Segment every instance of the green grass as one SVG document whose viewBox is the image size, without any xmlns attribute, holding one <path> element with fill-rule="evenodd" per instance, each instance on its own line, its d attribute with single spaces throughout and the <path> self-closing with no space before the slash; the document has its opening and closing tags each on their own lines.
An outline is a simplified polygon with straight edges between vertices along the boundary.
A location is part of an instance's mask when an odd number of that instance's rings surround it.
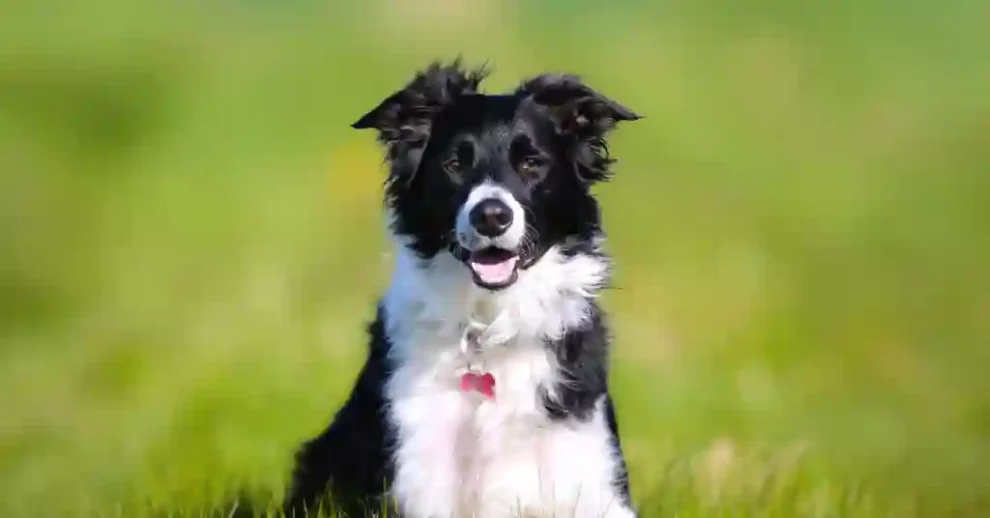
<svg viewBox="0 0 990 518">
<path fill-rule="evenodd" d="M 592 85 L 647 116 L 616 132 L 611 151 L 621 160 L 614 183 L 599 188 L 618 268 L 616 286 L 605 298 L 617 335 L 612 381 L 637 504 L 648 517 L 976 517 L 990 515 L 990 268 L 990 87 L 983 3 L 729 1 L 569 3 L 506 7 L 491 1 L 429 2 L 446 8 L 325 7 L 313 2 L 227 2 L 188 7 L 103 1 L 49 6 L 17 1 L 0 18 L 0 475 L 2 516 L 226 516 L 235 497 L 258 509 L 281 498 L 294 447 L 324 426 L 350 387 L 363 355 L 364 329 L 390 265 L 380 217 L 381 158 L 371 136 L 350 131 L 347 125 L 430 59 L 459 53 L 495 67 L 488 89 L 509 88 L 523 75 L 550 69 L 580 72 Z"/>
</svg>

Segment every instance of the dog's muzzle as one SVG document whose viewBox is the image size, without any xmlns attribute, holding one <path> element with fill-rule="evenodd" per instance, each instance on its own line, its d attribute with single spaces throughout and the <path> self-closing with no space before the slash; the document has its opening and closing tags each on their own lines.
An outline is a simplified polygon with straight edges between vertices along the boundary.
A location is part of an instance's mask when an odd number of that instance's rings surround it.
<svg viewBox="0 0 990 518">
<path fill-rule="evenodd" d="M 491 183 L 484 183 L 474 188 L 458 214 L 456 228 L 456 244 L 451 251 L 470 268 L 476 284 L 487 289 L 500 289 L 511 285 L 517 280 L 520 261 L 520 250 L 525 231 L 525 215 L 522 206 L 505 188 Z"/>
</svg>

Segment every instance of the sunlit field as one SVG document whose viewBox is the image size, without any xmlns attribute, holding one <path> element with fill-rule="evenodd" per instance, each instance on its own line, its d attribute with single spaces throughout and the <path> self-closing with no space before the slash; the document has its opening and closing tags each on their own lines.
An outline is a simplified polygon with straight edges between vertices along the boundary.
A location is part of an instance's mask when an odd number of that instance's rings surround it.
<svg viewBox="0 0 990 518">
<path fill-rule="evenodd" d="M 350 388 L 364 355 L 364 328 L 391 268 L 381 212 L 382 157 L 371 136 L 348 126 L 432 59 L 457 57 L 494 68 L 487 91 L 512 89 L 522 77 L 545 71 L 579 72 L 589 84 L 647 117 L 615 132 L 610 150 L 619 161 L 614 181 L 598 188 L 618 272 L 605 300 L 616 334 L 611 380 L 636 503 L 644 517 L 990 517 L 990 14 L 985 2 L 703 0 L 654 2 L 439 0 L 354 3 L 348 8 L 314 1 L 168 2 L 14 2 L 0 9 L 0 482 L 0 516 L 218 516 L 276 505 L 283 493 L 295 446 L 324 427 Z"/>
</svg>

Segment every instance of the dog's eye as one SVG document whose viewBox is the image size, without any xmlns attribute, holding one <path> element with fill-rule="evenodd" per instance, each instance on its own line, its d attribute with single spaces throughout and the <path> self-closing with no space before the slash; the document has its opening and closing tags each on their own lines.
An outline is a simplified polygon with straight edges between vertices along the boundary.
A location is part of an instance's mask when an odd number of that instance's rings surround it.
<svg viewBox="0 0 990 518">
<path fill-rule="evenodd" d="M 449 158 L 443 162 L 443 168 L 450 178 L 456 183 L 460 183 L 462 174 L 461 167 L 461 161 L 456 155 Z"/>
<path fill-rule="evenodd" d="M 522 159 L 517 166 L 519 174 L 527 181 L 536 181 L 542 178 L 545 168 L 545 163 L 541 158 L 530 156 Z"/>
<path fill-rule="evenodd" d="M 443 163 L 443 167 L 446 172 L 452 175 L 458 175 L 460 171 L 460 160 L 456 157 L 450 157 Z"/>
<path fill-rule="evenodd" d="M 461 182 L 466 169 L 470 168 L 474 161 L 474 150 L 472 145 L 467 142 L 461 142 L 451 154 L 447 157 L 442 166 L 445 171 L 452 180 L 457 183 Z"/>
</svg>

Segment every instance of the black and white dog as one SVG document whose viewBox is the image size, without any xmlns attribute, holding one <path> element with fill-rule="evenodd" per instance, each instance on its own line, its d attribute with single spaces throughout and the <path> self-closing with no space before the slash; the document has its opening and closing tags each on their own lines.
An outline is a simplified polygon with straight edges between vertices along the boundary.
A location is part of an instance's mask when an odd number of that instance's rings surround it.
<svg viewBox="0 0 990 518">
<path fill-rule="evenodd" d="M 542 75 L 526 81 L 510 95 L 489 95 L 478 92 L 484 70 L 465 71 L 457 61 L 450 65 L 434 64 L 353 124 L 357 129 L 374 128 L 386 148 L 391 170 L 385 189 L 390 234 L 395 243 L 396 267 L 370 330 L 370 351 L 352 393 L 327 430 L 300 450 L 287 510 L 297 512 L 311 507 L 328 492 L 335 508 L 364 515 L 361 506 L 393 502 L 401 515 L 420 518 L 552 516 L 633 517 L 627 475 L 607 384 L 609 335 L 596 296 L 608 281 L 610 261 L 601 247 L 603 238 L 598 205 L 588 188 L 608 177 L 611 164 L 604 137 L 619 122 L 639 119 L 635 113 L 589 88 L 573 75 Z"/>
</svg>

